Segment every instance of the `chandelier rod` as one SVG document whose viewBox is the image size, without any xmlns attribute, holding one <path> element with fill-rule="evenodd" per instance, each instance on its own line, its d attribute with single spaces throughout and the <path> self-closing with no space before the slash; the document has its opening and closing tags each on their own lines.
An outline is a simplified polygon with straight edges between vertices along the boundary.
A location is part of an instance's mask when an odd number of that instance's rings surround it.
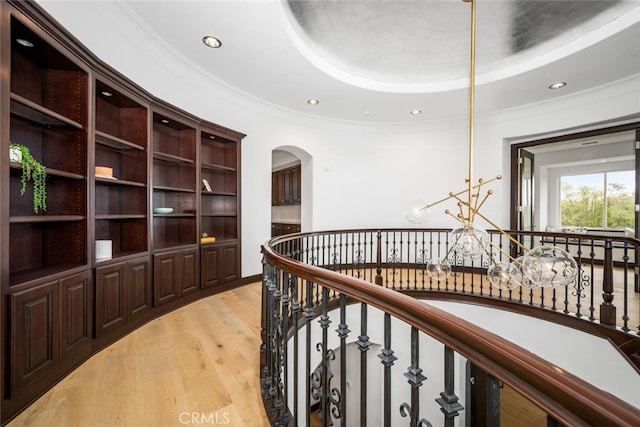
<svg viewBox="0 0 640 427">
<path fill-rule="evenodd" d="M 470 69 L 469 111 L 469 130 L 468 153 L 468 179 L 467 177 L 468 193 L 468 215 L 467 219 L 469 223 L 473 223 L 474 217 L 472 205 L 473 193 L 472 194 L 473 184 L 473 154 L 474 132 L 475 89 L 475 67 L 476 33 L 476 0 L 463 0 L 471 3 L 471 26 Z"/>
</svg>

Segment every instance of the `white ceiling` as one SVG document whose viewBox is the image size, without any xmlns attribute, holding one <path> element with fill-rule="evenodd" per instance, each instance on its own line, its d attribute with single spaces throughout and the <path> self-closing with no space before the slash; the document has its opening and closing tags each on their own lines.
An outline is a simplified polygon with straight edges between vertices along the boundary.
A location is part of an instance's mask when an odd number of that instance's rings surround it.
<svg viewBox="0 0 640 427">
<path fill-rule="evenodd" d="M 214 80 L 243 94 L 278 108 L 339 120 L 362 122 L 401 122 L 422 121 L 465 116 L 468 112 L 470 4 L 459 0 L 366 1 L 356 0 L 283 1 L 273 0 L 179 1 L 101 0 L 83 4 L 105 20 L 113 19 L 114 29 L 118 26 L 116 10 L 127 13 L 146 34 L 180 62 L 209 74 Z M 509 108 L 587 90 L 640 74 L 640 0 L 620 1 L 557 1 L 477 0 L 476 112 L 482 112 Z M 41 0 L 50 9 L 71 19 L 77 2 L 66 0 Z M 204 35 L 214 35 L 223 42 L 220 49 L 207 48 L 201 41 Z M 547 87 L 557 81 L 567 81 L 565 89 L 553 91 Z M 313 107 L 305 102 L 314 97 L 321 102 Z M 408 115 L 415 108 L 423 111 L 419 116 Z"/>
</svg>

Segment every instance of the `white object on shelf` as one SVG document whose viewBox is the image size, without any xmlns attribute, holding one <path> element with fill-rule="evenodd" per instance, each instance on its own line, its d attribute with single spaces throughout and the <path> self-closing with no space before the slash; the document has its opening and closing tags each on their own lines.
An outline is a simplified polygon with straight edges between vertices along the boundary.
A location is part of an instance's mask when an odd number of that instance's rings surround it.
<svg viewBox="0 0 640 427">
<path fill-rule="evenodd" d="M 154 208 L 153 211 L 156 214 L 169 214 L 173 213 L 173 208 L 167 207 L 156 207 L 158 208 Z"/>
<path fill-rule="evenodd" d="M 22 161 L 22 152 L 20 148 L 10 147 L 10 153 L 9 158 L 10 162 L 19 163 L 23 162 Z"/>
<path fill-rule="evenodd" d="M 97 260 L 104 259 L 108 259 L 112 258 L 112 240 L 95 240 L 95 256 Z"/>
</svg>

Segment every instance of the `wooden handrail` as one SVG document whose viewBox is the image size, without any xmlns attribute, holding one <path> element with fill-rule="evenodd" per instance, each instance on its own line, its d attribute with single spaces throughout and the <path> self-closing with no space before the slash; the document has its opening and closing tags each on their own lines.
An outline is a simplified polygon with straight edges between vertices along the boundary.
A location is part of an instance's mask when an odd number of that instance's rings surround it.
<svg viewBox="0 0 640 427">
<path fill-rule="evenodd" d="M 583 425 L 606 425 L 635 426 L 640 425 L 640 409 L 598 388 L 578 377 L 559 368 L 530 352 L 494 334 L 424 302 L 403 294 L 365 281 L 291 259 L 275 252 L 269 245 L 263 245 L 262 250 L 265 261 L 277 268 L 375 307 L 415 327 L 453 349 L 482 369 L 500 379 L 505 383 L 525 396 L 561 423 L 574 426 Z M 272 239 L 271 245 L 298 238 L 300 234 Z M 347 229 L 336 233 L 349 233 Z M 567 233 L 552 233 L 563 236 Z M 545 236 L 549 233 L 538 233 Z"/>
</svg>

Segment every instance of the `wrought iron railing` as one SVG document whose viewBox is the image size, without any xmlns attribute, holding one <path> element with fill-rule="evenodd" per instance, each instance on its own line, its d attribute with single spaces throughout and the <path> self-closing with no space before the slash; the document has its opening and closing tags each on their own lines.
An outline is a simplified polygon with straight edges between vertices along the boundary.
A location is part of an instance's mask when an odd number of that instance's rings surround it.
<svg viewBox="0 0 640 427">
<path fill-rule="evenodd" d="M 274 425 L 310 426 L 315 413 L 324 425 L 423 425 L 451 425 L 458 414 L 469 417 L 459 396 L 462 392 L 465 401 L 491 391 L 470 389 L 468 365 L 487 372 L 493 384 L 503 384 L 526 397 L 552 421 L 569 425 L 640 425 L 640 409 L 635 404 L 619 399 L 568 373 L 559 374 L 556 367 L 517 346 L 474 325 L 424 303 L 423 298 L 471 301 L 535 316 L 592 332 L 596 329 L 634 357 L 639 340 L 637 256 L 639 241 L 634 239 L 557 233 L 511 233 L 524 245 L 548 243 L 560 246 L 574 256 L 581 270 L 575 283 L 560 289 L 516 289 L 509 291 L 493 289 L 484 274 L 489 262 L 483 259 L 466 262 L 451 252 L 449 262 L 455 266 L 453 275 L 443 283 L 432 280 L 425 270 L 428 259 L 450 253 L 447 229 L 397 230 L 353 230 L 297 234 L 274 239 L 263 248 L 264 258 L 262 383 L 265 406 Z M 515 256 L 518 247 L 499 232 L 491 232 L 492 243 Z"/>
</svg>

